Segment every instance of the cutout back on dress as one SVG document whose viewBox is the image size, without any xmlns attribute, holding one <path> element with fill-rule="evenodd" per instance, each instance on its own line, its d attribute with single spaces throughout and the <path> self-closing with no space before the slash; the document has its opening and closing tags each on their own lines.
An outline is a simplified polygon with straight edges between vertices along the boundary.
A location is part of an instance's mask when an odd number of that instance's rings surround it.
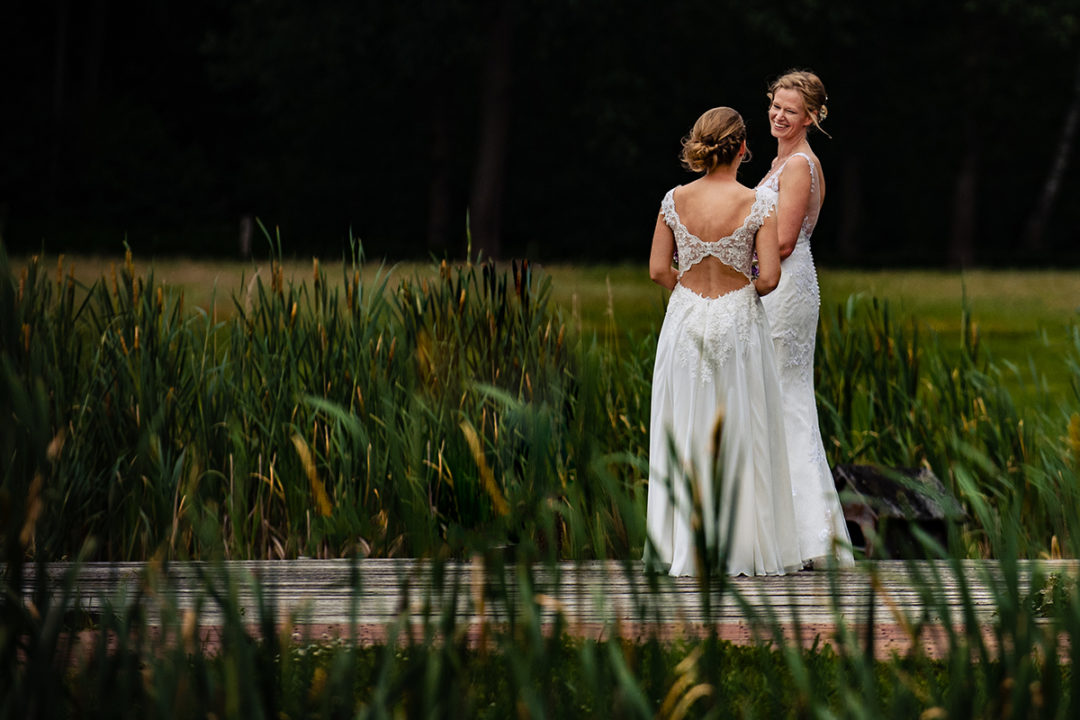
<svg viewBox="0 0 1080 720">
<path fill-rule="evenodd" d="M 674 192 L 677 188 L 670 189 L 661 203 L 661 211 L 675 238 L 678 258 L 678 277 L 680 281 L 689 270 L 708 258 L 713 258 L 742 275 L 749 283 L 751 279 L 756 234 L 776 204 L 776 192 L 765 186 L 755 189 L 755 199 L 741 225 L 730 234 L 716 240 L 705 241 L 689 231 L 683 223 L 675 206 Z"/>
</svg>

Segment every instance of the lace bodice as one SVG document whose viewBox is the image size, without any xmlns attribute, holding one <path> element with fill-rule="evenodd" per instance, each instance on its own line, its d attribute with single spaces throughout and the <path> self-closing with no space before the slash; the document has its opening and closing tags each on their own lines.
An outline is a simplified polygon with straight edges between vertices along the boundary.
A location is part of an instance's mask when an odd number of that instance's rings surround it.
<svg viewBox="0 0 1080 720">
<path fill-rule="evenodd" d="M 707 257 L 712 256 L 751 279 L 755 235 L 776 205 L 776 191 L 763 185 L 756 189 L 756 198 L 741 226 L 730 235 L 715 241 L 704 241 L 688 231 L 682 222 L 675 207 L 674 194 L 675 188 L 668 191 L 661 204 L 661 211 L 675 238 L 678 256 L 678 275 L 680 279 L 687 270 Z"/>
<path fill-rule="evenodd" d="M 780 166 L 771 172 L 759 183 L 758 188 L 768 188 L 779 195 L 780 187 L 780 177 L 791 158 L 798 156 L 806 159 L 809 165 L 811 180 L 811 189 L 807 207 L 805 212 L 796 246 L 807 244 L 817 222 L 821 206 L 820 187 L 817 169 L 812 157 L 805 153 L 797 152 L 788 157 Z"/>
</svg>

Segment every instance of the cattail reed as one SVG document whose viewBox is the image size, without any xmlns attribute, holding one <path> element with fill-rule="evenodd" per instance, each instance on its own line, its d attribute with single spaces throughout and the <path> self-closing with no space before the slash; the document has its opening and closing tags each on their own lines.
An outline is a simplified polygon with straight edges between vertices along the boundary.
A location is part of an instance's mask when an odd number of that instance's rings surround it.
<svg viewBox="0 0 1080 720">
<path fill-rule="evenodd" d="M 64 427 L 68 438 L 55 464 L 57 504 L 39 522 L 39 551 L 74 556 L 82 533 L 99 537 L 99 558 L 134 559 L 172 541 L 177 480 L 197 470 L 211 479 L 225 472 L 231 483 L 204 482 L 189 497 L 184 523 L 210 512 L 230 531 L 224 541 L 231 557 L 349 552 L 358 536 L 368 538 L 372 556 L 386 555 L 399 537 L 398 552 L 422 554 L 444 548 L 453 534 L 486 525 L 505 501 L 508 515 L 492 532 L 541 532 L 536 507 L 553 502 L 574 517 L 609 518 L 584 524 L 571 519 L 565 539 L 551 545 L 566 557 L 635 554 L 644 540 L 624 509 L 642 503 L 654 338 L 622 340 L 614 333 L 614 282 L 605 280 L 596 314 L 610 327 L 592 335 L 573 330 L 550 300 L 550 279 L 521 262 L 508 273 L 487 262 L 461 266 L 442 261 L 428 272 L 388 282 L 361 296 L 361 267 L 349 267 L 343 285 L 286 280 L 280 259 L 272 259 L 269 283 L 256 273 L 235 302 L 236 314 L 220 316 L 217 306 L 185 314 L 183 293 L 136 272 L 134 259 L 126 254 L 121 269 L 87 288 L 85 302 L 62 301 L 39 259 L 12 280 L 11 347 L 20 388 L 47 387 L 50 401 L 43 426 L 52 436 Z M 1080 515 L 1080 443 L 1065 416 L 1014 403 L 984 347 L 975 352 L 975 323 L 966 317 L 967 350 L 946 351 L 935 337 L 896 319 L 885 303 L 853 300 L 824 317 L 817 352 L 817 381 L 825 446 L 832 464 L 856 462 L 931 469 L 962 504 L 975 508 L 954 541 L 990 554 L 1001 552 L 999 519 L 1023 510 L 1017 552 L 1030 557 L 1046 550 L 1054 536 L 1071 552 Z M 319 428 L 306 443 L 317 478 L 335 505 L 356 507 L 356 516 L 325 518 L 306 463 L 292 447 L 296 428 Z M 382 540 L 370 538 L 370 518 L 385 508 L 389 526 Z M 193 553 L 201 549 L 199 534 L 181 526 L 176 533 Z M 294 523 L 311 507 L 311 533 L 297 536 Z M 618 450 L 626 464 L 594 463 L 595 456 Z M 611 473 L 611 492 L 595 493 L 600 473 Z M 970 452 L 986 459 L 976 469 L 960 472 Z M 8 436 L 39 425 L 19 418 Z M 475 448 L 460 427 L 464 420 L 476 431 Z M 323 278 L 323 268 L 313 260 L 312 277 Z"/>
</svg>

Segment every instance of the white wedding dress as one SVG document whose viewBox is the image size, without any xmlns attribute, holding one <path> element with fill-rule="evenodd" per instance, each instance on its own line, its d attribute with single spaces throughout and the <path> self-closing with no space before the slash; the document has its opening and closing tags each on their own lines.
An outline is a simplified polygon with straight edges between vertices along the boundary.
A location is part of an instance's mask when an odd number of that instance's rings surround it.
<svg viewBox="0 0 1080 720">
<path fill-rule="evenodd" d="M 803 568 L 795 530 L 795 513 L 785 450 L 781 399 L 772 343 L 761 301 L 752 283 L 716 298 L 706 298 L 677 283 L 671 293 L 658 342 L 652 387 L 646 561 L 674 575 L 696 575 L 702 561 L 719 570 L 720 551 L 730 531 L 724 571 L 732 575 L 781 574 Z M 775 192 L 761 188 L 747 218 L 730 236 L 706 242 L 687 231 L 675 208 L 675 189 L 665 195 L 660 209 L 675 237 L 680 277 L 696 264 L 713 257 L 750 278 L 755 234 L 775 205 Z M 721 468 L 714 475 L 714 442 L 718 418 L 723 415 L 719 454 Z M 699 528 L 707 557 L 699 557 L 695 535 Z M 695 506 L 700 509 L 699 522 L 693 519 Z"/>
<path fill-rule="evenodd" d="M 818 281 L 810 249 L 810 238 L 816 224 L 821 204 L 820 186 L 813 158 L 803 153 L 795 153 L 790 157 L 801 156 L 809 162 L 811 177 L 810 197 L 794 250 L 781 264 L 781 279 L 776 289 L 762 299 L 771 330 L 784 400 L 784 420 L 791 478 L 797 510 L 798 537 L 804 561 L 826 564 L 828 556 L 833 556 L 838 567 L 850 567 L 853 563 L 849 535 L 842 509 L 825 453 L 819 427 L 814 385 L 814 353 L 820 301 Z M 759 186 L 779 194 L 781 174 L 790 158 L 764 178 Z"/>
</svg>

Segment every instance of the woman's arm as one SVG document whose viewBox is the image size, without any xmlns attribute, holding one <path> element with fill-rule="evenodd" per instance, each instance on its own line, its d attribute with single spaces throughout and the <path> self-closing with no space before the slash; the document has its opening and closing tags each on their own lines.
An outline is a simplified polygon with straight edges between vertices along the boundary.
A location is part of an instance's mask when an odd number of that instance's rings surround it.
<svg viewBox="0 0 1080 720">
<path fill-rule="evenodd" d="M 772 291 L 778 284 L 781 272 L 778 236 L 778 221 L 775 213 L 769 216 L 758 230 L 755 240 L 755 245 L 758 261 L 759 275 L 753 281 L 759 295 L 765 295 Z"/>
<path fill-rule="evenodd" d="M 650 276 L 653 281 L 669 290 L 673 289 L 677 281 L 677 272 L 672 266 L 672 261 L 675 250 L 675 241 L 673 233 L 666 223 L 662 212 L 658 217 L 652 242 L 649 265 Z"/>
<path fill-rule="evenodd" d="M 806 215 L 811 193 L 811 175 L 809 162 L 804 157 L 796 155 L 789 159 L 781 175 L 779 197 L 776 216 L 780 259 L 785 259 L 793 252 Z"/>
</svg>

